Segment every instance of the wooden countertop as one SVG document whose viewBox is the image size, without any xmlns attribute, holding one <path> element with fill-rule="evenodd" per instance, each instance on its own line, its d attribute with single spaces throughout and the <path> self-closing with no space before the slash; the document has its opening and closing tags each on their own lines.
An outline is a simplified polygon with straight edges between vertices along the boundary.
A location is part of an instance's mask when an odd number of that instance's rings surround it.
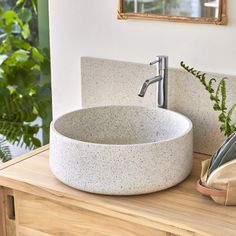
<svg viewBox="0 0 236 236">
<path fill-rule="evenodd" d="M 198 235 L 209 236 L 236 236 L 236 207 L 226 207 L 218 205 L 208 198 L 202 196 L 195 190 L 196 182 L 199 176 L 201 161 L 210 157 L 205 155 L 195 154 L 193 171 L 187 180 L 177 186 L 164 191 L 146 195 L 125 197 L 107 196 L 86 193 L 66 186 L 57 180 L 52 174 L 49 168 L 48 161 L 48 146 L 45 146 L 21 157 L 0 166 L 0 185 L 3 186 L 50 199 L 80 207 L 95 212 L 153 228 L 173 233 L 174 234 L 188 236 Z"/>
</svg>

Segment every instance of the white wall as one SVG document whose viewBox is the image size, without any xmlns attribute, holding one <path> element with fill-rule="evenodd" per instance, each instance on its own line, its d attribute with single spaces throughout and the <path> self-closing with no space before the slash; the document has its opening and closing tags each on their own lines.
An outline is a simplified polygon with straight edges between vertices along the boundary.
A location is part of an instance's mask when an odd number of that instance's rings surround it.
<svg viewBox="0 0 236 236">
<path fill-rule="evenodd" d="M 50 27 L 52 66 L 52 77 L 54 118 L 68 111 L 79 108 L 81 104 L 80 81 L 80 56 L 89 56 L 128 61 L 147 63 L 157 55 L 162 54 L 167 54 L 170 58 L 170 67 L 179 67 L 179 62 L 182 60 L 202 70 L 221 73 L 236 75 L 236 0 L 228 0 L 228 6 L 229 24 L 226 26 L 220 26 L 204 24 L 177 23 L 171 22 L 136 20 L 117 20 L 117 12 L 118 0 L 49 0 Z"/>
</svg>

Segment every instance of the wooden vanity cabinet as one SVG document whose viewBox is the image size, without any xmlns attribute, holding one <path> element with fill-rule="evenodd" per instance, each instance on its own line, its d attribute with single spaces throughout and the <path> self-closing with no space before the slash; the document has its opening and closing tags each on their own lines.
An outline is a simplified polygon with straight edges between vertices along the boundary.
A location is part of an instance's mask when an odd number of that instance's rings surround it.
<svg viewBox="0 0 236 236">
<path fill-rule="evenodd" d="M 123 235 L 132 236 L 145 236 L 149 235 L 162 236 L 170 236 L 174 234 L 151 228 L 116 218 L 101 214 L 100 214 L 71 205 L 51 200 L 26 193 L 5 188 L 1 188 L 1 194 L 3 195 L 1 209 L 3 209 L 2 219 L 2 225 L 6 227 L 2 228 L 1 236 L 52 236 L 56 235 L 81 236 L 125 236 Z"/>
<path fill-rule="evenodd" d="M 236 236 L 236 209 L 233 207 L 225 207 L 217 205 L 209 199 L 201 196 L 195 190 L 195 184 L 199 174 L 200 168 L 200 161 L 208 157 L 196 153 L 192 175 L 185 181 L 176 187 L 160 192 L 146 195 L 125 197 L 111 196 L 104 196 L 82 192 L 71 188 L 58 181 L 52 174 L 48 165 L 48 146 L 46 146 L 0 166 L 0 236 L 176 236 L 180 235 L 187 236 Z"/>
<path fill-rule="evenodd" d="M 0 235 L 3 236 L 14 236 L 16 235 L 15 210 L 14 195 L 13 190 L 7 188 L 1 187 L 0 188 L 0 210 L 1 208 L 0 215 Z"/>
</svg>

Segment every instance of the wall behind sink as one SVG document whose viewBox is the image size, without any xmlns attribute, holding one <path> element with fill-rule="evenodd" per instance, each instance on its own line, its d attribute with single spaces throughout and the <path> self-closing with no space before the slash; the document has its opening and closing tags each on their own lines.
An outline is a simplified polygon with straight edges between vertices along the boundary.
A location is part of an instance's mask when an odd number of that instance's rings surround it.
<svg viewBox="0 0 236 236">
<path fill-rule="evenodd" d="M 81 58 L 82 80 L 82 105 L 84 108 L 88 107 L 108 105 L 138 105 L 151 107 L 155 107 L 156 93 L 155 85 L 150 85 L 144 98 L 137 97 L 138 92 L 144 80 L 156 74 L 155 67 L 151 67 L 145 64 L 86 57 Z M 204 89 L 197 79 L 182 70 L 179 69 L 169 68 L 168 95 L 168 108 L 175 111 L 183 113 L 192 120 L 194 128 L 194 151 L 208 154 L 212 154 L 223 141 L 224 137 L 219 131 L 218 113 L 213 111 L 212 104 L 209 98 L 209 94 Z M 236 102 L 236 76 L 228 75 L 207 73 L 208 78 L 214 77 L 218 82 L 223 76 L 228 76 L 227 85 L 227 103 L 229 107 Z M 232 119 L 236 120 L 236 113 Z"/>
<path fill-rule="evenodd" d="M 112 59 L 146 64 L 157 55 L 164 54 L 170 56 L 170 67 L 179 68 L 179 63 L 182 59 L 187 63 L 193 65 L 202 70 L 220 73 L 236 75 L 236 62 L 235 58 L 236 52 L 236 0 L 228 0 L 228 6 L 229 24 L 226 26 L 220 26 L 204 24 L 176 23 L 172 22 L 136 20 L 117 20 L 117 12 L 118 0 L 105 0 L 101 1 L 95 0 L 49 0 L 50 29 L 52 78 L 53 110 L 54 118 L 64 113 L 81 107 L 81 79 L 80 58 L 83 56 L 88 56 Z M 185 92 L 187 97 L 191 95 L 186 87 L 178 87 L 181 94 Z M 141 70 L 139 76 L 147 76 Z M 196 86 L 195 96 L 200 88 Z M 191 82 L 187 86 L 194 86 Z M 208 110 L 208 106 L 204 106 L 206 110 Z M 133 76 L 130 74 L 129 80 Z M 113 90 L 115 94 L 118 90 Z M 116 93 L 113 97 L 118 97 Z M 188 103 L 188 98 L 184 101 Z M 174 108 L 178 109 L 177 104 Z M 142 100 L 143 103 L 148 101 Z M 135 75 L 139 74 L 137 71 Z"/>
<path fill-rule="evenodd" d="M 236 62 L 235 58 L 236 52 L 236 0 L 227 0 L 228 8 L 229 22 L 227 26 L 220 26 L 205 24 L 199 24 L 168 22 L 145 20 L 117 20 L 117 14 L 118 0 L 71 0 L 67 1 L 63 0 L 49 0 L 50 32 L 52 67 L 53 109 L 55 117 L 71 110 L 81 107 L 80 66 L 80 56 L 88 56 L 136 62 L 146 64 L 157 55 L 165 54 L 170 56 L 170 66 L 178 68 L 180 60 L 184 60 L 187 63 L 195 66 L 202 70 L 236 75 Z"/>
</svg>

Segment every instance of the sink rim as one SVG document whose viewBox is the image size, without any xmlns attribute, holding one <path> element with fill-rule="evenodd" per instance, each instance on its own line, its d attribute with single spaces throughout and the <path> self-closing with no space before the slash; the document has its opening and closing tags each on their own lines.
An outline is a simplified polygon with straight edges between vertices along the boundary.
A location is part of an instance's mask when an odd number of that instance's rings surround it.
<svg viewBox="0 0 236 236">
<path fill-rule="evenodd" d="M 119 147 L 144 146 L 164 143 L 176 140 L 184 136 L 189 133 L 193 129 L 193 125 L 191 120 L 189 118 L 182 114 L 178 112 L 167 109 L 161 108 L 155 108 L 142 106 L 130 105 L 110 105 L 106 106 L 98 106 L 86 108 L 77 109 L 70 112 L 68 112 L 58 117 L 51 122 L 50 127 L 51 133 L 52 131 L 61 137 L 71 142 L 75 143 L 79 143 L 93 145 L 104 147 L 104 146 L 115 147 Z M 55 127 L 55 123 L 60 119 L 67 115 L 69 115 L 80 111 L 81 110 L 85 111 L 86 110 L 92 110 L 98 108 L 109 108 L 109 107 L 113 108 L 114 107 L 124 107 L 129 108 L 127 107 L 134 108 L 132 107 L 138 108 L 142 108 L 150 110 L 161 110 L 164 112 L 174 113 L 183 118 L 184 121 L 187 122 L 188 127 L 186 129 L 183 133 L 172 138 L 162 140 L 154 142 L 139 143 L 127 144 L 114 144 L 100 143 L 83 141 L 78 139 L 71 138 L 60 133 Z"/>
</svg>

